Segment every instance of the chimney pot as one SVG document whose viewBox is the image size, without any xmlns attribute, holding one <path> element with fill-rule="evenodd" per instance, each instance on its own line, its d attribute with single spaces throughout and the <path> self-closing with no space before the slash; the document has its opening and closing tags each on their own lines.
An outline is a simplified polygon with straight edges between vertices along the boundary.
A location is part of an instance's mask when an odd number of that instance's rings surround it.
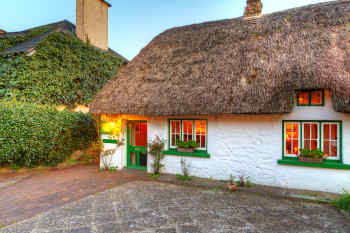
<svg viewBox="0 0 350 233">
<path fill-rule="evenodd" d="M 261 0 L 247 0 L 247 3 L 244 15 L 244 17 L 248 17 L 257 16 L 261 15 L 262 9 L 262 4 Z"/>
</svg>

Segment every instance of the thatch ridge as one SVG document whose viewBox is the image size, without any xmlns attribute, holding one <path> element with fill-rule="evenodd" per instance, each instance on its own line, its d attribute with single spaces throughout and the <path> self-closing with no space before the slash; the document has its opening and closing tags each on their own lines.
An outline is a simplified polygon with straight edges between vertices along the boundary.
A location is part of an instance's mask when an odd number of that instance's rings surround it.
<svg viewBox="0 0 350 233">
<path fill-rule="evenodd" d="M 111 81 L 99 92 L 90 106 L 90 111 L 95 114 L 107 113 L 112 114 L 165 115 L 249 114 L 280 113 L 291 112 L 295 102 L 295 90 L 320 88 L 329 89 L 332 93 L 332 100 L 335 111 L 350 112 L 350 0 L 338 0 L 338 1 L 316 4 L 252 18 L 239 18 L 209 22 L 170 29 L 157 36 Z"/>
</svg>

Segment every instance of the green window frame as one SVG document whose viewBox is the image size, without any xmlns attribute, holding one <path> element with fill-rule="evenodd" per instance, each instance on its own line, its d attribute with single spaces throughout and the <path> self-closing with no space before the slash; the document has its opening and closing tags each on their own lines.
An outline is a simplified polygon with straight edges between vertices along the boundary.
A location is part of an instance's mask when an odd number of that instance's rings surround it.
<svg viewBox="0 0 350 233">
<path fill-rule="evenodd" d="M 350 170 L 350 165 L 344 164 L 343 159 L 342 140 L 343 142 L 342 133 L 342 121 L 338 120 L 282 120 L 282 160 L 278 160 L 278 164 L 287 165 L 314 167 L 326 168 L 341 169 Z M 303 139 L 304 131 L 303 133 L 304 128 L 303 125 L 310 123 L 318 124 L 318 145 L 323 151 L 323 143 L 324 141 L 323 136 L 324 130 L 324 126 L 328 124 L 328 125 L 337 124 L 338 126 L 337 130 L 338 134 L 337 141 L 337 148 L 338 158 L 333 158 L 329 157 L 322 162 L 321 164 L 309 163 L 302 162 L 297 159 L 296 155 L 290 155 L 286 154 L 286 123 L 295 123 L 299 125 L 299 142 L 300 148 L 304 148 L 304 137 Z"/>
<path fill-rule="evenodd" d="M 192 140 L 197 141 L 198 136 L 200 140 L 199 142 L 201 146 L 195 150 L 198 152 L 207 152 L 208 138 L 208 123 L 207 119 L 169 119 L 168 126 L 168 146 L 169 150 L 176 150 L 177 148 L 172 142 L 172 137 L 174 134 L 175 138 L 175 143 L 176 145 L 176 138 L 179 138 L 179 140 L 184 140 L 184 138 L 189 136 L 188 132 L 186 135 L 184 128 L 185 125 L 189 125 L 186 123 L 192 122 Z M 198 134 L 197 132 L 198 132 L 196 127 L 198 123 L 203 124 L 204 122 L 205 126 L 205 134 L 203 134 L 201 130 L 200 129 Z M 175 122 L 175 131 L 172 131 L 172 123 Z M 204 137 L 205 137 L 204 141 L 202 141 L 204 135 Z M 179 125 L 179 130 L 177 130 Z M 204 142 L 204 147 L 203 145 Z"/>
<path fill-rule="evenodd" d="M 325 102 L 325 96 L 324 89 L 314 89 L 312 90 L 298 90 L 296 95 L 297 99 L 297 106 L 324 106 Z M 321 103 L 315 104 L 312 103 L 312 97 L 313 93 L 317 93 L 315 92 L 321 92 Z M 308 97 L 308 102 L 306 103 L 300 103 L 299 101 L 301 97 L 302 99 L 302 95 L 307 95 Z"/>
</svg>

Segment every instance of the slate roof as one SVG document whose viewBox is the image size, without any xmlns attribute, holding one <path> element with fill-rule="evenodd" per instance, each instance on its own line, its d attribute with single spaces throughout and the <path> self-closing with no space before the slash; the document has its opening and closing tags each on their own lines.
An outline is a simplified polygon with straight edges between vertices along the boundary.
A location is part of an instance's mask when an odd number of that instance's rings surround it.
<svg viewBox="0 0 350 233">
<path fill-rule="evenodd" d="M 54 32 L 59 32 L 70 33 L 75 35 L 76 26 L 74 24 L 67 20 L 62 20 L 64 21 L 61 21 L 33 28 L 18 32 L 12 32 L 0 34 L 0 40 L 3 38 L 9 37 L 24 36 L 27 32 L 43 28 L 49 28 L 49 30 L 38 36 L 19 44 L 15 46 L 0 52 L 0 56 L 5 56 L 13 54 L 23 53 L 27 53 L 34 49 L 34 48 L 40 41 L 44 39 L 50 34 Z M 108 52 L 122 59 L 128 64 L 128 60 L 124 57 L 118 53 L 111 49 L 109 49 Z"/>
</svg>

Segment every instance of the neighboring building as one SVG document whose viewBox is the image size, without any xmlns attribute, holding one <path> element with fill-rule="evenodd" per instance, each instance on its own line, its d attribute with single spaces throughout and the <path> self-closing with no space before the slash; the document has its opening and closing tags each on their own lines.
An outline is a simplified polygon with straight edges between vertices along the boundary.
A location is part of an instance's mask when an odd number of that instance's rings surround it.
<svg viewBox="0 0 350 233">
<path fill-rule="evenodd" d="M 0 34 L 0 66 L 5 65 L 4 81 L 1 85 L 0 92 L 0 101 L 14 99 L 45 104 L 51 103 L 58 106 L 58 110 L 68 107 L 75 107 L 74 110 L 88 112 L 87 106 L 100 88 L 118 73 L 120 67 L 128 63 L 128 60 L 108 47 L 108 10 L 110 6 L 107 2 L 99 0 L 77 0 L 77 26 L 66 20 L 18 32 L 12 32 Z M 31 56 L 31 59 L 14 59 L 25 56 Z M 40 64 L 39 68 L 32 69 L 36 64 Z M 22 81 L 25 74 L 28 81 Z M 85 44 L 87 37 L 90 45 Z M 16 65 L 12 64 L 16 61 Z"/>
<path fill-rule="evenodd" d="M 110 82 L 99 92 L 90 106 L 90 112 L 101 117 L 103 129 L 101 133 L 107 150 L 114 148 L 112 135 L 105 134 L 112 131 L 121 132 L 119 140 L 125 139 L 126 145 L 119 147 L 111 158 L 113 166 L 146 169 L 151 172 L 151 158 L 147 153 L 146 145 L 158 136 L 166 140 L 164 165 L 163 172 L 172 174 L 181 173 L 181 160 L 185 159 L 189 167 L 190 175 L 221 180 L 234 176 L 249 176 L 253 183 L 282 187 L 333 192 L 339 193 L 350 188 L 350 76 L 349 48 L 350 0 L 342 0 L 312 5 L 266 15 L 260 15 L 262 5 L 259 0 L 248 0 L 245 16 L 240 18 L 192 25 L 170 29 L 160 34 L 148 45 Z M 299 148 L 321 149 L 330 156 L 321 163 L 310 163 L 298 161 Z M 178 151 L 176 141 L 191 139 L 200 144 L 195 153 L 183 153 Z"/>
<path fill-rule="evenodd" d="M 1 29 L 0 30 L 0 34 L 2 34 L 6 33 L 6 31 Z"/>
<path fill-rule="evenodd" d="M 26 31 L 17 32 L 1 33 L 0 29 L 0 40 L 4 38 L 20 36 L 26 36 L 30 32 L 43 30 L 43 33 L 38 33 L 32 37 L 28 36 L 28 39 L 14 46 L 3 51 L 0 50 L 0 56 L 4 56 L 19 53 L 27 53 L 32 54 L 35 47 L 38 43 L 47 37 L 50 33 L 59 32 L 75 34 L 80 39 L 85 42 L 87 42 L 99 49 L 106 50 L 112 54 L 124 60 L 126 65 L 128 60 L 108 47 L 108 10 L 111 5 L 107 2 L 103 0 L 76 0 L 77 25 L 75 25 L 67 20 L 62 21 L 25 30 Z"/>
</svg>

